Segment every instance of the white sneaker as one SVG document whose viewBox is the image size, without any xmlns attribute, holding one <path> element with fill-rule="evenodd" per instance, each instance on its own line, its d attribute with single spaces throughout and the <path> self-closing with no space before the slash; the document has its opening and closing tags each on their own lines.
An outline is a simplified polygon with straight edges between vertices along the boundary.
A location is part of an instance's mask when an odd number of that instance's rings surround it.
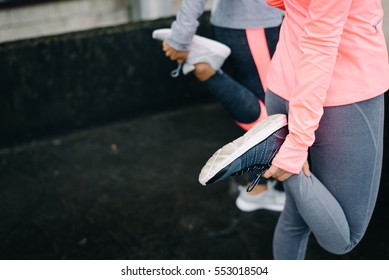
<svg viewBox="0 0 389 280">
<path fill-rule="evenodd" d="M 246 187 L 239 186 L 239 194 L 236 200 L 236 205 L 238 209 L 245 212 L 249 212 L 261 209 L 265 209 L 275 211 L 282 211 L 284 207 L 285 203 L 285 193 L 281 191 L 274 189 L 274 187 L 277 183 L 277 181 L 271 181 L 269 180 L 267 185 L 269 189 L 257 195 L 251 195 L 246 191 Z"/>
<path fill-rule="evenodd" d="M 190 46 L 190 50 L 187 59 L 182 67 L 182 70 L 185 75 L 194 70 L 195 69 L 194 65 L 198 63 L 206 63 L 210 65 L 210 67 L 216 71 L 220 69 L 223 64 L 225 60 L 231 53 L 231 49 L 227 46 L 219 42 L 198 35 L 194 35 Z M 172 31 L 170 28 L 166 28 L 164 29 L 160 29 L 153 31 L 152 38 L 163 41 L 169 37 Z M 172 76 L 178 76 L 178 73 L 173 71 Z M 175 70 L 179 72 L 181 66 Z"/>
</svg>

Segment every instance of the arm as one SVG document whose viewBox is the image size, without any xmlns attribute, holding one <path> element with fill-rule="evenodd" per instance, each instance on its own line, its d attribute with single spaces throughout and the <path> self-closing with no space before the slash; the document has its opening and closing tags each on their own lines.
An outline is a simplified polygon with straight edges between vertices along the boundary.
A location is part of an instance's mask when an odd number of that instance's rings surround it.
<svg viewBox="0 0 389 280">
<path fill-rule="evenodd" d="M 177 50 L 184 51 L 188 51 L 190 46 L 191 41 L 199 25 L 198 18 L 203 14 L 205 5 L 208 0 L 183 0 L 181 8 L 177 14 L 176 19 L 172 24 L 172 35 L 167 39 L 167 43 L 172 47 Z"/>
<path fill-rule="evenodd" d="M 296 86 L 289 104 L 289 134 L 286 139 L 279 152 L 272 163 L 275 167 L 286 171 L 291 174 L 296 174 L 300 172 L 307 158 L 308 152 L 308 148 L 314 143 L 315 137 L 315 131 L 318 127 L 323 111 L 323 106 L 334 69 L 336 61 L 343 28 L 347 19 L 352 0 L 312 0 L 309 7 L 308 14 L 303 27 L 304 31 L 299 43 L 299 48 L 301 51 L 302 55 L 296 70 Z M 274 168 L 268 171 L 275 172 Z M 266 176 L 272 176 L 268 172 Z"/>
</svg>

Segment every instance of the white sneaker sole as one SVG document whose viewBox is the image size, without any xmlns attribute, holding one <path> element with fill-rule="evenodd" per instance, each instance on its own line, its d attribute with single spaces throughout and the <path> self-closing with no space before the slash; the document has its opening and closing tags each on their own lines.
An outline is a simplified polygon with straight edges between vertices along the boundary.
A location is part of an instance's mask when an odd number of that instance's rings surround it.
<svg viewBox="0 0 389 280">
<path fill-rule="evenodd" d="M 282 203 L 282 205 L 274 204 L 263 205 L 259 206 L 258 204 L 245 201 L 245 200 L 239 197 L 236 200 L 236 205 L 239 210 L 246 212 L 251 212 L 257 210 L 264 209 L 268 210 L 281 212 L 283 210 L 284 206 Z"/>
<path fill-rule="evenodd" d="M 211 52 L 216 53 L 220 56 L 225 58 L 229 56 L 231 52 L 231 49 L 227 46 L 214 40 L 209 39 L 198 35 L 194 35 L 192 39 L 192 44 L 195 45 L 199 45 L 205 47 L 211 51 Z M 155 39 L 163 41 L 164 40 L 169 37 L 172 32 L 172 30 L 168 28 L 166 28 L 162 29 L 154 30 L 152 34 L 152 38 Z"/>
<path fill-rule="evenodd" d="M 221 170 L 239 157 L 254 146 L 267 138 L 276 131 L 287 125 L 287 119 L 285 115 L 281 114 L 276 114 L 268 117 L 258 123 L 242 136 L 224 146 L 215 152 L 211 158 L 207 162 L 202 169 L 199 175 L 199 182 L 205 186 L 207 182 L 217 174 Z"/>
</svg>

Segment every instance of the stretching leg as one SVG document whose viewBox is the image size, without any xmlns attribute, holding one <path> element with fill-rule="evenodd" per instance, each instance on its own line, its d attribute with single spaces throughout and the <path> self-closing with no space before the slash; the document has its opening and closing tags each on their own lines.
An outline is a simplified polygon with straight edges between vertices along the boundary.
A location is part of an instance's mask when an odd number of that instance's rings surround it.
<svg viewBox="0 0 389 280">
<path fill-rule="evenodd" d="M 206 65 L 202 64 L 196 65 L 195 74 L 198 79 L 203 82 L 208 91 L 215 96 L 218 101 L 223 105 L 237 123 L 247 130 L 246 124 L 255 123 L 261 115 L 261 112 L 266 111 L 264 107 L 261 107 L 259 100 L 263 101 L 264 97 L 265 87 L 261 81 L 265 80 L 267 70 L 261 66 L 267 63 L 258 60 L 253 52 L 259 50 L 263 53 L 267 53 L 268 59 L 273 55 L 278 38 L 279 27 L 262 29 L 242 30 L 231 29 L 227 28 L 213 27 L 215 39 L 231 48 L 231 53 L 230 58 L 233 74 L 233 78 L 221 71 L 215 71 Z M 248 38 L 257 36 L 258 40 Z"/>
<path fill-rule="evenodd" d="M 294 248 L 304 249 L 300 244 L 306 244 L 308 236 L 306 232 L 312 232 L 320 245 L 329 252 L 336 254 L 343 254 L 348 252 L 356 246 L 364 235 L 373 212 L 379 188 L 383 150 L 383 134 L 384 102 L 383 95 L 369 100 L 350 105 L 325 108 L 323 116 L 316 134 L 316 140 L 310 151 L 311 168 L 312 174 L 309 178 L 301 174 L 292 176 L 284 182 L 284 187 L 287 194 L 287 204 L 292 203 L 294 207 L 285 207 L 284 213 L 280 216 L 274 239 L 274 258 L 279 259 L 299 259 L 305 255 Z M 267 98 L 269 112 L 274 113 L 285 107 L 285 101 L 273 94 Z M 296 235 L 293 229 L 302 225 L 301 219 L 306 223 L 306 230 Z"/>
</svg>

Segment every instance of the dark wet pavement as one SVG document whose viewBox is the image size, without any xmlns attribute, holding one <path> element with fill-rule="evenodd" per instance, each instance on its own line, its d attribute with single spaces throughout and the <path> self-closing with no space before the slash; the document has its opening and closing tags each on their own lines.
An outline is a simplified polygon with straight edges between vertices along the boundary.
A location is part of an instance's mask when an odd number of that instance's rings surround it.
<svg viewBox="0 0 389 280">
<path fill-rule="evenodd" d="M 263 210 L 244 214 L 235 208 L 235 203 L 237 179 L 224 181 L 207 187 L 202 186 L 196 181 L 201 167 L 215 150 L 243 133 L 218 105 L 208 104 L 190 108 L 136 119 L 39 141 L 0 151 L 0 259 L 159 259 L 188 259 L 271 259 L 272 236 L 279 213 Z M 345 256 L 336 256 L 323 251 L 312 237 L 306 259 L 389 259 L 388 194 L 387 157 L 385 157 L 381 192 L 373 218 L 365 238 L 355 250 Z"/>
</svg>

